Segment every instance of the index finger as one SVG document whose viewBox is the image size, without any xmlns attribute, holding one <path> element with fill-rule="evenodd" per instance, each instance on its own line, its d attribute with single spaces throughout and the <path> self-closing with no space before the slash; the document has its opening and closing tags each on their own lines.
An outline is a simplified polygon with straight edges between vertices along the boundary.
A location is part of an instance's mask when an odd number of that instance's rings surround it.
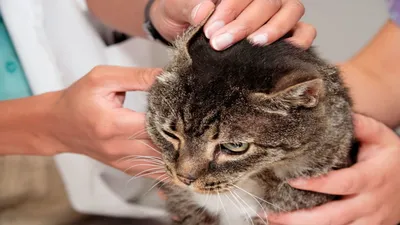
<svg viewBox="0 0 400 225">
<path fill-rule="evenodd" d="M 140 68 L 130 67 L 108 66 L 97 66 L 85 77 L 93 86 L 97 87 L 106 88 L 113 92 L 140 91 L 144 91 L 148 89 L 154 82 L 158 74 L 160 74 L 162 70 L 158 68 Z"/>
<path fill-rule="evenodd" d="M 363 202 L 357 201 L 353 201 L 353 199 L 348 199 L 344 200 L 331 202 L 325 204 L 311 209 L 305 210 L 300 210 L 288 213 L 277 215 L 269 215 L 267 221 L 280 224 L 291 225 L 320 225 L 343 224 L 347 224 L 351 222 L 355 218 L 359 217 L 360 212 L 357 211 L 349 212 L 349 209 L 353 209 L 362 207 Z"/>
<path fill-rule="evenodd" d="M 294 187 L 300 189 L 329 194 L 336 195 L 348 195 L 358 193 L 366 186 L 367 175 L 365 171 L 367 171 L 366 168 L 362 168 L 364 164 L 360 163 L 348 168 L 343 169 L 329 172 L 327 175 L 310 179 L 302 178 L 290 181 L 289 180 L 289 184 Z"/>
</svg>

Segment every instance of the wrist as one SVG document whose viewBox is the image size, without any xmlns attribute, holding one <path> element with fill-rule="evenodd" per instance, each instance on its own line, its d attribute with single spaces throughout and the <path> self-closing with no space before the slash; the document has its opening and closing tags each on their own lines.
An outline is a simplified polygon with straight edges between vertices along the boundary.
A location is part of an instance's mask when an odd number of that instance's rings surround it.
<svg viewBox="0 0 400 225">
<path fill-rule="evenodd" d="M 31 97 L 12 100 L 0 102 L 0 108 L 5 111 L 0 117 L 0 155 L 53 155 L 57 153 L 54 143 L 55 142 L 50 135 L 51 131 L 47 130 L 49 125 L 48 116 L 57 93 L 47 93 Z"/>
<path fill-rule="evenodd" d="M 35 117 L 37 119 L 32 123 L 39 129 L 37 129 L 40 134 L 33 141 L 34 146 L 36 146 L 37 150 L 41 152 L 46 155 L 53 155 L 66 152 L 65 147 L 56 135 L 55 131 L 61 129 L 65 129 L 59 124 L 58 116 L 57 105 L 64 91 L 53 91 L 55 92 L 50 92 L 39 95 L 40 100 L 39 104 L 41 109 L 38 109 L 37 113 Z"/>
</svg>

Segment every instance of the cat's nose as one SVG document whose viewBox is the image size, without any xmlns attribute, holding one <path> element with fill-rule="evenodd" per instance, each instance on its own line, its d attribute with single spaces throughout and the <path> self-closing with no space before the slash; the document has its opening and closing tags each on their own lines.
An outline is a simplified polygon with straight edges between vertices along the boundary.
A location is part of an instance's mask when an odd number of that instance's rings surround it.
<svg viewBox="0 0 400 225">
<path fill-rule="evenodd" d="M 189 186 L 189 185 L 193 183 L 197 178 L 193 177 L 194 176 L 188 175 L 184 176 L 184 175 L 177 174 L 178 179 L 185 184 Z"/>
</svg>

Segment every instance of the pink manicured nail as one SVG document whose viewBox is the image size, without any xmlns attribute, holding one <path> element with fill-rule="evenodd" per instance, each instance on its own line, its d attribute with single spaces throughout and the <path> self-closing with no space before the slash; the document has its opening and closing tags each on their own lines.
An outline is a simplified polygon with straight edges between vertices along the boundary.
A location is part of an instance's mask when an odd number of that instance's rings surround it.
<svg viewBox="0 0 400 225">
<path fill-rule="evenodd" d="M 221 20 L 217 20 L 208 27 L 205 32 L 206 37 L 209 38 L 217 31 L 221 28 L 225 26 L 225 23 Z"/>
<path fill-rule="evenodd" d="M 259 34 L 255 36 L 250 38 L 250 41 L 255 44 L 258 45 L 263 45 L 267 44 L 268 40 L 268 35 L 266 34 Z"/>
<path fill-rule="evenodd" d="M 217 50 L 222 50 L 229 46 L 233 43 L 233 35 L 229 33 L 224 33 L 212 39 L 211 42 L 212 46 Z"/>
<path fill-rule="evenodd" d="M 298 178 L 300 179 L 296 179 L 288 181 L 289 183 L 289 184 L 297 186 L 302 186 L 306 184 L 307 182 L 307 180 L 302 178 Z"/>
</svg>

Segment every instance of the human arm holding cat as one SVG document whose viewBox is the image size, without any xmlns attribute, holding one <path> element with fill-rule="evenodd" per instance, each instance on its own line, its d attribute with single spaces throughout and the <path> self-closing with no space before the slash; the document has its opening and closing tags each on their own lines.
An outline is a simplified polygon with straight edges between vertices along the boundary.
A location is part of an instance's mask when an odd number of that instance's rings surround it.
<svg viewBox="0 0 400 225">
<path fill-rule="evenodd" d="M 380 224 L 387 225 L 394 225 L 400 222 L 400 192 L 398 191 L 400 186 L 400 179 L 398 172 L 400 169 L 400 138 L 391 130 L 383 124 L 371 118 L 355 114 L 354 119 L 356 137 L 360 140 L 361 144 L 360 151 L 358 155 L 358 163 L 352 167 L 332 172 L 325 176 L 309 180 L 300 179 L 290 183 L 293 187 L 312 191 L 344 196 L 341 200 L 328 203 L 310 210 L 293 212 L 288 214 L 268 216 L 270 222 L 285 225 L 372 225 Z"/>
<path fill-rule="evenodd" d="M 308 211 L 300 211 L 278 216 L 270 216 L 269 219 L 280 224 L 315 224 L 322 225 L 326 224 L 335 225 L 370 225 L 381 224 L 394 225 L 400 222 L 400 195 L 398 191 L 400 184 L 398 173 L 400 166 L 400 139 L 396 134 L 379 122 L 362 116 L 356 116 L 355 125 L 357 137 L 361 142 L 361 146 L 357 164 L 350 168 L 329 173 L 327 176 L 290 183 L 293 187 L 301 189 L 345 196 L 342 200 L 326 204 Z M 355 102 L 355 111 L 368 115 L 392 127 L 400 126 L 400 103 L 398 99 L 400 95 L 400 66 L 399 62 L 400 54 L 400 18 L 397 13 L 392 13 L 392 17 L 369 44 L 352 59 L 341 65 L 345 81 L 350 88 L 350 92 Z M 400 12 L 400 1 L 392 1 L 391 12 Z"/>
<path fill-rule="evenodd" d="M 285 35 L 289 30 L 294 30 L 294 35 L 287 40 L 305 48 L 310 46 L 316 35 L 315 29 L 311 26 L 302 22 L 298 22 L 304 13 L 304 7 L 300 0 L 275 0 L 271 1 L 259 0 L 222 0 L 216 5 L 217 0 L 156 0 L 152 5 L 150 11 L 150 17 L 155 27 L 164 38 L 171 41 L 184 31 L 190 25 L 196 25 L 206 18 L 209 13 L 215 9 L 214 13 L 205 25 L 204 30 L 205 34 L 210 38 L 210 42 L 214 49 L 218 50 L 222 50 L 247 37 L 254 42 L 260 44 L 268 44 L 273 42 Z M 148 0 L 120 0 L 116 1 L 100 0 L 87 0 L 89 9 L 104 23 L 130 35 L 137 36 L 146 37 L 145 32 L 141 28 L 144 21 L 144 8 Z"/>
<path fill-rule="evenodd" d="M 341 65 L 343 72 L 343 77 L 347 85 L 350 89 L 350 93 L 354 100 L 354 110 L 374 118 L 393 128 L 400 126 L 400 65 L 399 61 L 400 57 L 400 20 L 397 25 L 394 20 L 389 20 L 382 28 L 378 34 L 373 38 L 371 42 L 367 45 L 354 57 Z M 400 9 L 400 1 L 397 1 L 398 6 Z"/>
<path fill-rule="evenodd" d="M 45 155 L 50 156 L 61 153 L 71 153 L 84 154 L 122 170 L 126 169 L 132 164 L 132 160 L 118 160 L 123 157 L 133 155 L 143 155 L 148 158 L 159 154 L 152 149 L 152 145 L 145 133 L 145 115 L 123 107 L 124 96 L 126 91 L 146 90 L 153 82 L 160 69 L 125 68 L 108 66 L 106 67 L 97 67 L 71 86 L 64 90 L 47 93 L 31 97 L 0 102 L 0 108 L 3 112 L 0 116 L 0 155 Z M 146 168 L 140 166 L 129 172 L 140 172 Z M 133 135 L 132 140 L 128 139 Z"/>
</svg>

